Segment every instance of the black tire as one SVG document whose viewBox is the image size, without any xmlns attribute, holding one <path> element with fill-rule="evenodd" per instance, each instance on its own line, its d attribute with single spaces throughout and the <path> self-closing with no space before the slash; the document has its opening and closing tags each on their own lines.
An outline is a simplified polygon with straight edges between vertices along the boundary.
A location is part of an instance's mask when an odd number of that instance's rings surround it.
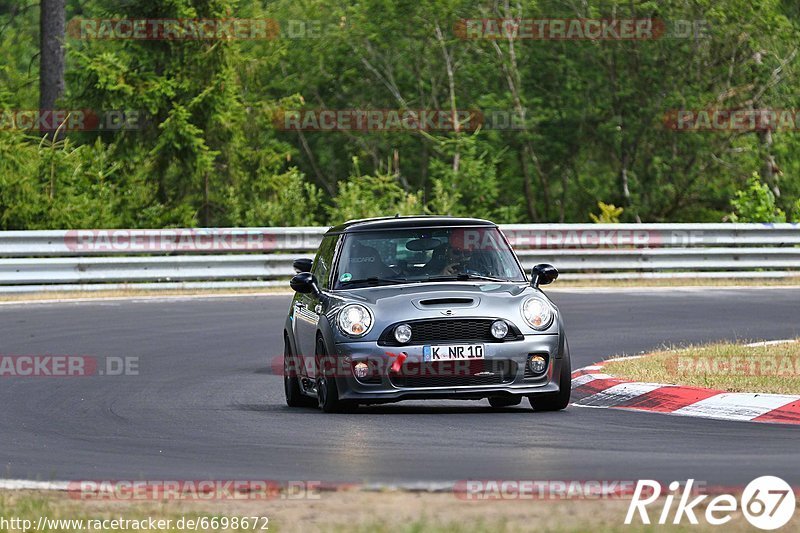
<svg viewBox="0 0 800 533">
<path fill-rule="evenodd" d="M 317 364 L 317 371 L 321 374 L 317 381 L 317 393 L 318 405 L 321 410 L 326 413 L 333 413 L 346 412 L 351 410 L 356 406 L 351 402 L 340 400 L 335 376 L 325 375 L 319 371 L 323 365 Z M 322 338 L 318 338 L 316 345 L 316 354 L 320 357 L 324 357 L 328 355 L 324 342 Z"/>
<path fill-rule="evenodd" d="M 571 365 L 569 356 L 565 356 L 561 361 L 561 370 L 559 378 L 559 391 L 555 393 L 549 393 L 533 395 L 528 396 L 532 409 L 538 412 L 563 410 L 569 405 L 571 393 Z"/>
<path fill-rule="evenodd" d="M 283 370 L 284 386 L 286 402 L 289 407 L 315 407 L 316 403 L 314 399 L 302 393 L 297 374 L 297 365 L 293 362 L 295 361 L 288 339 L 284 338 L 284 359 Z"/>
<path fill-rule="evenodd" d="M 508 397 L 491 397 L 488 399 L 491 407 L 496 408 L 502 408 L 515 406 L 520 404 L 522 400 L 522 396 L 512 396 Z"/>
</svg>

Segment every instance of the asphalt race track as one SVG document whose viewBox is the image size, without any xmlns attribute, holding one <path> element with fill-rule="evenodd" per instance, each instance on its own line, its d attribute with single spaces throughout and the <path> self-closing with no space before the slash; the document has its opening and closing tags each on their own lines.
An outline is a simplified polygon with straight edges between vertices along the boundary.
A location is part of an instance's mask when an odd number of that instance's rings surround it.
<svg viewBox="0 0 800 533">
<path fill-rule="evenodd" d="M 260 479 L 382 483 L 444 482 L 471 479 L 625 480 L 651 478 L 666 481 L 692 478 L 712 484 L 739 484 L 768 473 L 782 477 L 793 485 L 800 484 L 800 431 L 797 427 L 707 420 L 654 414 L 572 407 L 561 413 L 533 413 L 526 405 L 497 412 L 484 401 L 409 402 L 361 409 L 354 414 L 326 415 L 311 409 L 288 409 L 283 400 L 282 377 L 271 374 L 269 359 L 282 353 L 281 331 L 289 296 L 13 305 L 0 306 L 1 355 L 60 354 L 139 358 L 139 375 L 75 377 L 0 377 L 0 456 L 4 478 L 44 480 L 110 479 Z M 800 335 L 800 289 L 714 289 L 550 292 L 567 319 L 574 369 L 616 353 L 632 353 L 670 343 L 734 339 L 782 339 Z"/>
</svg>

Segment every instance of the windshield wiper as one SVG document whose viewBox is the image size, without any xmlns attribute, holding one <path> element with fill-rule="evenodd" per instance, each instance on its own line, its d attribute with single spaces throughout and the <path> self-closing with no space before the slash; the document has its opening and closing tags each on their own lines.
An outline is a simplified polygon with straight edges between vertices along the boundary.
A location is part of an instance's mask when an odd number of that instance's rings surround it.
<svg viewBox="0 0 800 533">
<path fill-rule="evenodd" d="M 434 276 L 426 278 L 426 281 L 459 281 L 478 280 L 500 282 L 505 282 L 510 281 L 506 279 L 480 275 L 463 273 L 461 274 L 446 276 Z"/>
<path fill-rule="evenodd" d="M 391 278 L 371 277 L 366 278 L 358 279 L 353 279 L 341 282 L 342 285 L 349 285 L 361 283 L 372 284 L 386 283 L 397 284 L 407 283 L 409 281 L 405 278 Z"/>
</svg>

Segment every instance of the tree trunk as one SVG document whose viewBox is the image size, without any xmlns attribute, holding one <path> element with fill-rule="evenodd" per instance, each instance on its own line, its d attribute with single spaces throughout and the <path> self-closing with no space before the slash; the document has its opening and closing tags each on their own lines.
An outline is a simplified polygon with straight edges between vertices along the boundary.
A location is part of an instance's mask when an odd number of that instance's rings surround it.
<svg viewBox="0 0 800 533">
<path fill-rule="evenodd" d="M 779 177 L 783 172 L 778 166 L 774 154 L 772 153 L 773 147 L 772 131 L 768 129 L 759 133 L 759 139 L 762 149 L 765 154 L 761 174 L 763 180 L 771 189 L 776 197 L 781 197 L 781 192 L 779 185 Z"/>
<path fill-rule="evenodd" d="M 57 100 L 63 95 L 65 88 L 64 74 L 65 66 L 65 57 L 64 46 L 66 22 L 66 0 L 41 0 L 40 7 L 40 95 L 39 104 L 40 112 L 44 113 L 55 109 Z M 46 134 L 52 138 L 55 130 L 43 125 L 39 133 Z"/>
</svg>

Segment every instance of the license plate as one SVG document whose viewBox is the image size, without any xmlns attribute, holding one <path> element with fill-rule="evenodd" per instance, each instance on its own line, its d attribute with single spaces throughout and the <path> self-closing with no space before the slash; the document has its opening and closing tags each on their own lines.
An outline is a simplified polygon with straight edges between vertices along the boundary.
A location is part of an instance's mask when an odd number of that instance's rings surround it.
<svg viewBox="0 0 800 533">
<path fill-rule="evenodd" d="M 468 344 L 466 345 L 427 345 L 423 346 L 423 361 L 469 360 L 474 359 L 484 359 L 484 346 L 481 344 Z"/>
</svg>

